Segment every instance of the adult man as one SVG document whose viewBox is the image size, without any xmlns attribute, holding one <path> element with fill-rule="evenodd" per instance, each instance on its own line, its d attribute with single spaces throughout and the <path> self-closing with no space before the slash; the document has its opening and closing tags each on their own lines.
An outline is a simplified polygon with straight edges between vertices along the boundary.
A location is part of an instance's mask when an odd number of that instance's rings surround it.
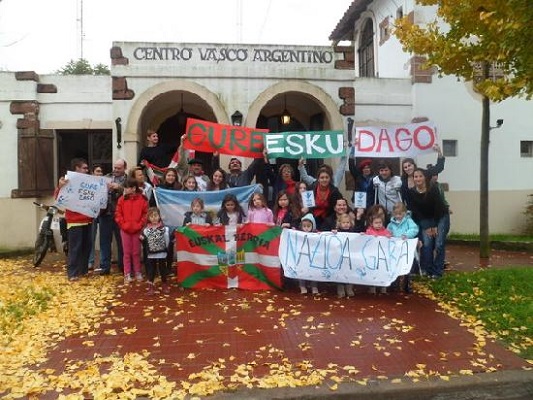
<svg viewBox="0 0 533 400">
<path fill-rule="evenodd" d="M 119 198 L 122 194 L 125 181 L 127 177 L 126 172 L 127 165 L 126 161 L 122 159 L 118 159 L 114 164 L 112 173 L 105 176 L 110 179 L 108 186 L 108 203 L 107 208 L 102 211 L 99 217 L 100 229 L 100 246 L 101 256 L 100 275 L 109 275 L 111 266 L 111 251 L 113 236 L 115 237 L 118 251 L 118 268 L 121 273 L 123 272 L 123 252 L 120 234 L 120 229 L 114 219 L 115 209 Z"/>
<path fill-rule="evenodd" d="M 228 171 L 226 178 L 227 183 L 231 187 L 238 187 L 250 185 L 255 176 L 259 173 L 261 168 L 264 167 L 264 162 L 263 158 L 255 158 L 251 164 L 244 170 L 242 170 L 242 165 L 241 161 L 237 158 L 231 158 L 228 165 Z"/>
<path fill-rule="evenodd" d="M 141 162 L 145 160 L 151 164 L 161 168 L 166 168 L 168 167 L 177 148 L 177 146 L 170 146 L 166 144 L 159 143 L 159 137 L 157 132 L 153 130 L 148 130 L 146 136 L 147 145 L 141 149 L 139 157 L 138 165 L 141 166 Z"/>
<path fill-rule="evenodd" d="M 194 158 L 188 161 L 189 169 L 189 174 L 194 176 L 197 182 L 199 191 L 207 191 L 207 184 L 209 181 L 209 177 L 203 173 L 203 161 L 199 159 Z"/>
<path fill-rule="evenodd" d="M 91 248 L 91 235 L 93 218 L 71 210 L 67 209 L 65 215 L 67 226 L 69 248 L 68 255 L 67 276 L 70 281 L 75 281 L 88 273 L 88 265 L 89 255 Z M 86 160 L 81 158 L 74 158 L 71 162 L 71 170 L 79 173 L 88 174 L 89 170 L 88 165 Z M 55 194 L 57 198 L 60 189 L 68 183 L 64 176 L 59 179 L 58 187 Z"/>
</svg>

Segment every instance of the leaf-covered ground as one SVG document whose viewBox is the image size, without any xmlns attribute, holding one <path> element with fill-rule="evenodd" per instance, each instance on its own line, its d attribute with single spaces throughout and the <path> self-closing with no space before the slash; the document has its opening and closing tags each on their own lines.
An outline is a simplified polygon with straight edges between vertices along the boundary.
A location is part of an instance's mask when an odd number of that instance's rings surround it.
<svg viewBox="0 0 533 400">
<path fill-rule="evenodd" d="M 119 276 L 85 278 L 75 283 L 67 283 L 62 265 L 37 270 L 30 267 L 29 258 L 0 260 L 0 372 L 0 395 L 4 398 L 40 398 L 98 399 L 147 397 L 155 399 L 204 397 L 217 392 L 254 388 L 318 386 L 334 391 L 339 383 L 349 381 L 362 385 L 378 380 L 386 380 L 399 385 L 413 384 L 428 379 L 450 380 L 457 376 L 528 367 L 528 362 L 495 344 L 481 321 L 463 314 L 447 302 L 438 304 L 429 298 L 435 296 L 424 286 L 418 286 L 418 294 L 410 296 L 393 293 L 382 296 L 370 295 L 361 287 L 355 298 L 338 300 L 333 287 L 323 286 L 321 296 L 302 296 L 295 292 L 193 291 L 173 287 L 170 295 L 146 296 L 143 283 L 124 286 Z"/>
</svg>

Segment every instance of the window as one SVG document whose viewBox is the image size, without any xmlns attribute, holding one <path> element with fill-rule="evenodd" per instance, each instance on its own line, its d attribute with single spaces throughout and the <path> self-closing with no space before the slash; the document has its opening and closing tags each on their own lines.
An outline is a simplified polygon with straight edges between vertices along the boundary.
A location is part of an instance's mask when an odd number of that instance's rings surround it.
<svg viewBox="0 0 533 400">
<path fill-rule="evenodd" d="M 442 151 L 443 149 L 443 155 L 446 157 L 456 157 L 457 155 L 457 140 L 443 140 L 443 146 Z"/>
<path fill-rule="evenodd" d="M 57 130 L 58 156 L 58 176 L 63 175 L 70 167 L 70 160 L 77 157 L 87 159 L 90 170 L 93 164 L 101 164 L 105 173 L 112 173 L 112 131 L 108 130 Z"/>
<path fill-rule="evenodd" d="M 520 144 L 520 153 L 521 157 L 533 157 L 533 141 L 521 141 Z"/>
<path fill-rule="evenodd" d="M 403 7 L 400 6 L 397 10 L 396 14 L 396 18 L 399 19 L 403 18 Z"/>
<path fill-rule="evenodd" d="M 359 76 L 364 77 L 375 77 L 374 64 L 374 34 L 373 23 L 371 19 L 368 19 L 365 23 L 362 31 L 359 50 L 358 49 L 359 67 Z"/>
<path fill-rule="evenodd" d="M 386 42 L 390 37 L 389 18 L 390 17 L 386 17 L 379 25 L 380 33 L 380 40 L 379 42 L 380 46 Z"/>
</svg>

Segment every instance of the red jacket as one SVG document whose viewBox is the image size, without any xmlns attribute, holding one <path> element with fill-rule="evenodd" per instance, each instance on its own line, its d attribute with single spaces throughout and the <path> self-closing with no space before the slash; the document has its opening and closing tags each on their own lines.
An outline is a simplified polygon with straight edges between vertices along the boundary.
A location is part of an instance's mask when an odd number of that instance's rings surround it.
<svg viewBox="0 0 533 400">
<path fill-rule="evenodd" d="M 140 233 L 146 224 L 147 220 L 148 203 L 145 197 L 139 193 L 135 193 L 127 197 L 121 196 L 118 201 L 115 213 L 115 219 L 121 230 L 131 234 Z"/>
<path fill-rule="evenodd" d="M 370 226 L 369 226 L 366 231 L 365 233 L 369 235 L 385 237 L 389 237 L 388 238 L 392 237 L 392 236 L 391 232 L 388 229 L 384 228 L 380 229 L 382 230 L 376 230 Z"/>
</svg>

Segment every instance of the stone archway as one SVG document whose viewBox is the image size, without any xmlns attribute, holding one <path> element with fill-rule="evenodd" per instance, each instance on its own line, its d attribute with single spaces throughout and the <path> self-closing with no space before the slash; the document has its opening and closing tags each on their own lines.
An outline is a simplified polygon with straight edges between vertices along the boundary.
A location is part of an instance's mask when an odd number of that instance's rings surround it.
<svg viewBox="0 0 533 400">
<path fill-rule="evenodd" d="M 157 107 L 157 100 L 172 92 L 182 92 L 191 94 L 196 98 L 200 98 L 204 103 L 204 108 L 209 108 L 214 120 L 223 124 L 229 124 L 230 119 L 223 105 L 215 94 L 203 86 L 193 82 L 179 79 L 170 81 L 162 82 L 151 87 L 140 94 L 130 110 L 125 126 L 124 139 L 124 158 L 128 160 L 137 160 L 137 156 L 140 148 L 144 145 L 145 135 L 144 129 L 151 128 L 152 122 L 157 124 L 164 120 L 166 114 L 168 118 L 171 114 L 171 110 L 163 112 L 157 117 L 152 113 L 147 112 L 153 107 Z M 147 117 L 149 119 L 153 118 L 155 121 L 146 121 Z"/>
<path fill-rule="evenodd" d="M 289 92 L 294 92 L 307 95 L 314 99 L 323 109 L 326 119 L 324 128 L 328 130 L 344 130 L 344 122 L 337 105 L 328 93 L 319 87 L 307 82 L 292 80 L 286 80 L 273 85 L 262 92 L 250 105 L 246 118 L 245 126 L 255 126 L 262 110 L 265 105 L 275 97 L 281 94 Z"/>
</svg>

